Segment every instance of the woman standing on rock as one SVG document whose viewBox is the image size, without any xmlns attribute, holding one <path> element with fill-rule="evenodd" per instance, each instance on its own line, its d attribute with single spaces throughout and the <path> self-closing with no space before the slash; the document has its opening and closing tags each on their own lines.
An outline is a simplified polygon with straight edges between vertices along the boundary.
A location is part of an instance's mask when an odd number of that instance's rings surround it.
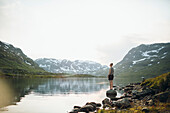
<svg viewBox="0 0 170 113">
<path fill-rule="evenodd" d="M 108 79 L 110 83 L 110 89 L 113 89 L 113 82 L 114 74 L 114 70 L 112 66 L 113 66 L 113 63 L 110 63 L 109 74 L 108 75 Z"/>
</svg>

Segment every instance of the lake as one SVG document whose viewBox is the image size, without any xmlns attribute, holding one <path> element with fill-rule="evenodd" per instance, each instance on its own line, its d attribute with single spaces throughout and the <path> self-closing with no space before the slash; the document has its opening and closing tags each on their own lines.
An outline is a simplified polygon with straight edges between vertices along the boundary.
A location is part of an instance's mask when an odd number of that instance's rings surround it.
<svg viewBox="0 0 170 113">
<path fill-rule="evenodd" d="M 106 92 L 109 88 L 109 84 L 107 79 L 105 78 L 47 78 L 34 78 L 30 79 L 26 78 L 0 78 L 0 107 L 5 106 L 7 107 L 5 107 L 0 109 L 0 113 L 66 113 L 72 110 L 72 109 L 75 105 L 80 106 L 82 106 L 86 104 L 86 102 L 97 102 L 101 103 L 102 101 L 106 96 Z M 118 79 L 113 81 L 114 85 L 118 86 L 122 86 L 126 85 L 132 81 L 130 81 Z M 120 96 L 121 94 L 119 91 L 117 96 Z"/>
</svg>

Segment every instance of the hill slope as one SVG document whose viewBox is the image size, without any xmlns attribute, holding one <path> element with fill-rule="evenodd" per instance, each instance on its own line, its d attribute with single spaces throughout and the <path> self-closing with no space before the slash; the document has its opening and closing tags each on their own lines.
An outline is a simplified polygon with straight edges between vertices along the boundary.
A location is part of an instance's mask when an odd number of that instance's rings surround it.
<svg viewBox="0 0 170 113">
<path fill-rule="evenodd" d="M 115 68 L 115 73 L 117 77 L 141 77 L 143 76 L 147 78 L 154 77 L 170 71 L 170 43 L 159 43 L 155 44 L 145 45 L 143 44 L 130 50 L 127 55 L 123 58 L 123 60 L 118 63 L 114 66 Z"/>
<path fill-rule="evenodd" d="M 64 59 L 62 60 L 53 59 L 45 58 L 42 58 L 35 60 L 36 63 L 45 70 L 49 72 L 56 73 L 62 73 L 79 74 L 88 74 L 100 76 L 105 75 L 106 77 L 106 73 L 107 71 L 105 70 L 108 70 L 108 67 L 104 65 L 104 66 L 98 63 L 91 61 L 82 61 L 78 60 L 72 61 Z"/>
<path fill-rule="evenodd" d="M 0 72 L 3 73 L 8 74 L 6 73 L 11 74 L 41 74 L 45 72 L 45 71 L 36 64 L 33 60 L 29 58 L 23 53 L 21 49 L 17 48 L 16 49 L 13 45 L 5 43 L 0 41 Z"/>
</svg>

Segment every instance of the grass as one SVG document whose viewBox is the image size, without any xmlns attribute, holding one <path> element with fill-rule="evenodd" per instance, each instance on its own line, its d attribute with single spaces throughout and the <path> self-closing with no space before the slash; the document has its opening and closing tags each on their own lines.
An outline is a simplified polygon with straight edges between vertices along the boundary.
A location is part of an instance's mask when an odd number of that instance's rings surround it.
<svg viewBox="0 0 170 113">
<path fill-rule="evenodd" d="M 56 74 L 57 73 L 50 73 L 52 74 L 48 73 L 43 75 L 38 75 L 24 74 L 19 74 L 5 73 L 5 74 L 1 72 L 0 73 L 0 77 L 5 77 L 18 78 L 65 78 L 64 74 L 65 76 L 65 74 L 60 73 Z"/>
<path fill-rule="evenodd" d="M 143 83 L 142 81 L 141 86 L 146 86 L 152 89 L 160 89 L 158 90 L 163 91 L 169 87 L 170 87 L 170 72 L 163 74 L 154 78 L 146 79 Z"/>
</svg>

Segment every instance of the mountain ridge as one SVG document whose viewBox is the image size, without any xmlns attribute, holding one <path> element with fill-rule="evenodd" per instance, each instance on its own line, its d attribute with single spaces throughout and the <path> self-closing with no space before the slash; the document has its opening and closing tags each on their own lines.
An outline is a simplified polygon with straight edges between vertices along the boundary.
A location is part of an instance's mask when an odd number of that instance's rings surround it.
<svg viewBox="0 0 170 113">
<path fill-rule="evenodd" d="M 65 59 L 60 59 L 60 60 L 52 58 L 38 58 L 40 59 L 36 59 L 35 62 L 41 67 L 45 70 L 49 72 L 61 73 L 78 74 L 88 74 L 101 76 L 106 75 L 106 70 L 108 70 L 108 66 L 99 64 L 99 63 L 93 61 L 85 60 L 87 61 L 79 60 L 75 60 L 73 61 Z"/>
<path fill-rule="evenodd" d="M 115 71 L 117 77 L 135 77 L 140 76 L 138 77 L 143 77 L 143 76 L 147 78 L 156 76 L 167 72 L 170 71 L 170 44 L 169 42 L 167 43 L 162 43 L 146 44 L 142 44 L 138 46 L 133 48 L 127 53 L 123 59 L 114 66 L 116 68 Z"/>
</svg>

